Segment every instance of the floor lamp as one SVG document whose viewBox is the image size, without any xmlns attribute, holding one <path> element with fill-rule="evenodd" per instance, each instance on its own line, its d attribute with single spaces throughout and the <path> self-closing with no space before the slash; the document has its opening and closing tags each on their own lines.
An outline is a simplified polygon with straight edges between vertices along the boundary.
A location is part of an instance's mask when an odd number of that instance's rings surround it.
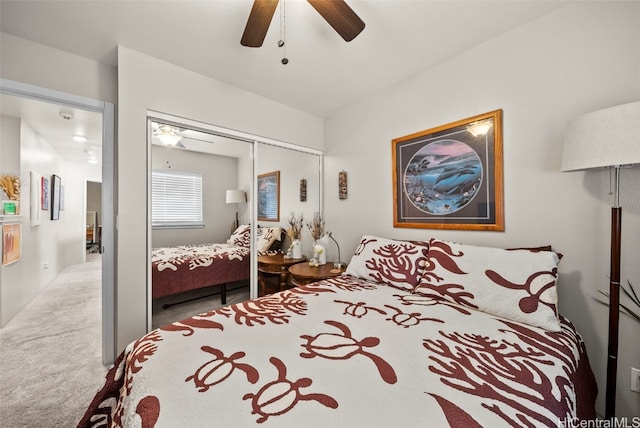
<svg viewBox="0 0 640 428">
<path fill-rule="evenodd" d="M 237 204 L 246 202 L 246 193 L 242 190 L 226 190 L 226 204 L 232 204 L 230 203 L 236 204 L 234 231 L 239 225 L 239 220 Z"/>
<path fill-rule="evenodd" d="M 572 171 L 596 168 L 610 168 L 613 174 L 613 200 L 611 224 L 611 240 L 610 263 L 608 345 L 605 419 L 612 419 L 615 415 L 616 386 L 618 349 L 620 266 L 622 226 L 622 209 L 619 203 L 620 168 L 640 163 L 640 102 L 634 102 L 605 109 L 586 114 L 573 121 L 568 127 L 563 148 L 562 171 Z"/>
</svg>

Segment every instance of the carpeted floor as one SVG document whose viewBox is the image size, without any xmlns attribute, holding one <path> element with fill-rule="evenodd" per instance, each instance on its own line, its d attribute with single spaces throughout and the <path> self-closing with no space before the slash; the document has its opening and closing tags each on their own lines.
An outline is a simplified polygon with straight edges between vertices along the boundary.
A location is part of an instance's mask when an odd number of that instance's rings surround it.
<svg viewBox="0 0 640 428">
<path fill-rule="evenodd" d="M 87 263 L 71 266 L 64 270 L 12 320 L 0 330 L 0 427 L 75 427 L 93 396 L 101 385 L 107 369 L 101 363 L 101 304 L 100 291 L 101 263 L 100 254 L 88 254 Z"/>
<path fill-rule="evenodd" d="M 101 364 L 101 254 L 87 254 L 87 263 L 68 267 L 64 270 L 12 320 L 0 330 L 0 427 L 23 428 L 60 428 L 75 427 L 95 394 L 102 385 L 107 368 Z M 220 296 L 216 295 L 209 298 L 175 306 L 167 310 L 154 308 L 154 325 L 176 321 L 195 314 L 220 307 Z M 247 300 L 249 296 L 248 286 L 227 293 L 227 305 Z"/>
</svg>

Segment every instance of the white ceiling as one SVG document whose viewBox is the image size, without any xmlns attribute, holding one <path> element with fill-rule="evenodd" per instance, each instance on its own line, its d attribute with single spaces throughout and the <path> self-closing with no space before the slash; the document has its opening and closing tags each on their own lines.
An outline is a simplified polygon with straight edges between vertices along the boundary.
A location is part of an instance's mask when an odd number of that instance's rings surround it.
<svg viewBox="0 0 640 428">
<path fill-rule="evenodd" d="M 286 0 L 284 12 L 285 49 L 276 45 L 281 36 L 280 10 L 276 11 L 263 46 L 259 49 L 240 46 L 240 41 L 253 0 L 208 0 L 140 1 L 124 0 L 46 1 L 0 0 L 0 30 L 7 33 L 95 60 L 116 67 L 119 44 L 321 117 L 325 117 L 370 94 L 408 79 L 422 71 L 564 5 L 569 1 L 395 0 L 346 0 L 366 24 L 364 31 L 350 43 L 345 42 L 305 0 Z M 283 66 L 280 61 L 286 54 L 290 62 Z"/>
<path fill-rule="evenodd" d="M 102 114 L 78 109 L 74 109 L 40 101 L 3 94 L 0 97 L 0 111 L 2 115 L 21 119 L 26 123 L 49 144 L 66 160 L 77 162 L 88 162 L 92 157 L 101 165 L 102 127 Z M 60 114 L 61 110 L 73 113 L 73 119 L 64 119 Z M 87 142 L 78 142 L 71 139 L 75 135 L 81 135 L 87 138 Z"/>
</svg>

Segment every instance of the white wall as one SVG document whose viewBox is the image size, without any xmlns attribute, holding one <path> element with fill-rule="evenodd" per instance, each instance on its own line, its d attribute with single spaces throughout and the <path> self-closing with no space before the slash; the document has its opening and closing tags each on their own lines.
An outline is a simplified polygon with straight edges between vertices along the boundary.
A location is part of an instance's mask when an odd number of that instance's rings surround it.
<svg viewBox="0 0 640 428">
<path fill-rule="evenodd" d="M 12 118 L 0 115 L 0 174 L 4 174 L 20 176 L 20 120 L 16 118 Z M 13 304 L 9 299 L 10 295 L 15 293 L 17 287 L 16 280 L 19 276 L 20 267 L 15 264 L 0 267 L 0 327 L 4 326 L 14 315 L 16 311 L 15 306 L 19 306 L 20 303 Z M 7 199 L 7 196 L 3 190 L 0 190 L 0 199 Z"/>
<path fill-rule="evenodd" d="M 235 220 L 235 205 L 226 203 L 226 189 L 237 189 L 237 181 L 238 159 L 229 157 L 211 155 L 172 148 L 152 146 L 152 169 L 156 170 L 197 173 L 202 174 L 203 186 L 203 214 L 205 226 L 201 228 L 167 229 L 154 229 L 152 233 L 152 247 L 171 246 L 189 244 L 216 243 L 224 243 L 230 236 L 232 224 Z"/>
<path fill-rule="evenodd" d="M 77 55 L 72 54 L 2 32 L 0 36 L 0 73 L 3 78 L 94 99 L 113 103 L 117 102 L 117 73 L 115 68 L 107 66 Z"/>
<path fill-rule="evenodd" d="M 579 114 L 640 99 L 640 2 L 574 2 L 550 14 L 476 47 L 407 81 L 365 99 L 332 115 L 325 123 L 325 211 L 327 220 L 343 248 L 343 254 L 352 253 L 362 232 L 397 238 L 425 239 L 435 237 L 488 246 L 529 246 L 550 244 L 565 255 L 560 265 L 560 311 L 577 324 L 584 337 L 591 362 L 599 384 L 598 410 L 603 413 L 604 403 L 607 330 L 607 309 L 593 301 L 590 296 L 607 287 L 611 199 L 608 195 L 608 176 L 605 172 L 560 173 L 561 148 L 566 124 Z M 454 231 L 393 228 L 391 161 L 391 139 L 500 108 L 504 111 L 505 232 Z M 640 286 L 640 248 L 637 242 L 640 231 L 640 168 L 623 172 L 622 204 L 624 208 L 622 275 Z M 622 316 L 618 384 L 618 415 L 640 415 L 640 396 L 629 390 L 630 366 L 640 367 L 639 325 Z M 348 200 L 337 200 L 337 173 L 344 169 L 349 173 Z"/>
<path fill-rule="evenodd" d="M 149 156 L 146 137 L 146 120 L 148 109 L 172 115 L 313 148 L 323 148 L 323 124 L 321 119 L 267 99 L 121 46 L 118 51 L 118 181 L 119 185 L 118 202 L 118 211 L 116 349 L 120 351 L 130 342 L 146 332 L 147 281 L 148 269 L 147 248 L 149 243 L 148 230 L 143 226 L 147 224 L 147 200 L 141 195 L 147 195 L 149 173 L 146 167 Z"/>
<path fill-rule="evenodd" d="M 289 226 L 287 220 L 292 211 L 298 216 L 302 215 L 304 220 L 301 241 L 303 254 L 309 258 L 313 257 L 313 239 L 310 235 L 306 225 L 313 217 L 314 213 L 320 210 L 320 157 L 316 155 L 260 144 L 258 148 L 258 161 L 257 170 L 259 174 L 275 171 L 280 171 L 280 217 L 278 222 L 270 222 L 260 221 L 259 225 L 265 227 L 273 227 L 280 226 L 286 231 Z M 307 202 L 300 201 L 300 181 L 303 177 L 307 180 Z M 282 249 L 286 251 L 291 242 L 284 236 Z"/>
<path fill-rule="evenodd" d="M 14 145 L 20 154 L 15 165 L 20 169 L 21 187 L 20 207 L 22 228 L 22 258 L 9 266 L 2 266 L 0 271 L 2 278 L 1 299 L 2 327 L 11 320 L 58 272 L 61 263 L 58 251 L 58 240 L 61 230 L 61 221 L 50 221 L 50 211 L 41 210 L 41 225 L 30 227 L 30 170 L 50 179 L 52 174 L 62 174 L 64 163 L 58 154 L 27 124 L 16 118 L 7 118 L 2 116 L 3 133 L 2 138 L 2 146 Z M 4 133 L 11 128 L 11 137 Z"/>
</svg>

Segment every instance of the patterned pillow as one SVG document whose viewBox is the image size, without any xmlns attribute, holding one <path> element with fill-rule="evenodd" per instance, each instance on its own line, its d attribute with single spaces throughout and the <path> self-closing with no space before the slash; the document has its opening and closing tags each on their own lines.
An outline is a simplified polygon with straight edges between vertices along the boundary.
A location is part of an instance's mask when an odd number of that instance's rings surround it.
<svg viewBox="0 0 640 428">
<path fill-rule="evenodd" d="M 236 246 L 245 247 L 249 247 L 251 242 L 251 230 L 250 225 L 240 225 L 232 234 L 227 241 L 228 244 Z"/>
<path fill-rule="evenodd" d="M 552 251 L 509 250 L 460 244 L 434 239 L 429 242 L 428 260 L 420 282 L 414 291 L 424 295 L 441 298 L 507 319 L 543 328 L 550 331 L 561 331 L 557 310 L 557 291 L 556 287 L 558 255 Z"/>
<path fill-rule="evenodd" d="M 257 251 L 261 253 L 268 251 L 272 245 L 276 241 L 280 241 L 281 237 L 282 229 L 279 227 L 262 227 L 257 229 Z"/>
<path fill-rule="evenodd" d="M 363 235 L 346 270 L 347 274 L 376 282 L 383 283 L 396 288 L 411 291 L 415 288 L 421 277 L 426 261 L 429 246 L 427 242 L 393 240 L 367 235 Z"/>
</svg>

